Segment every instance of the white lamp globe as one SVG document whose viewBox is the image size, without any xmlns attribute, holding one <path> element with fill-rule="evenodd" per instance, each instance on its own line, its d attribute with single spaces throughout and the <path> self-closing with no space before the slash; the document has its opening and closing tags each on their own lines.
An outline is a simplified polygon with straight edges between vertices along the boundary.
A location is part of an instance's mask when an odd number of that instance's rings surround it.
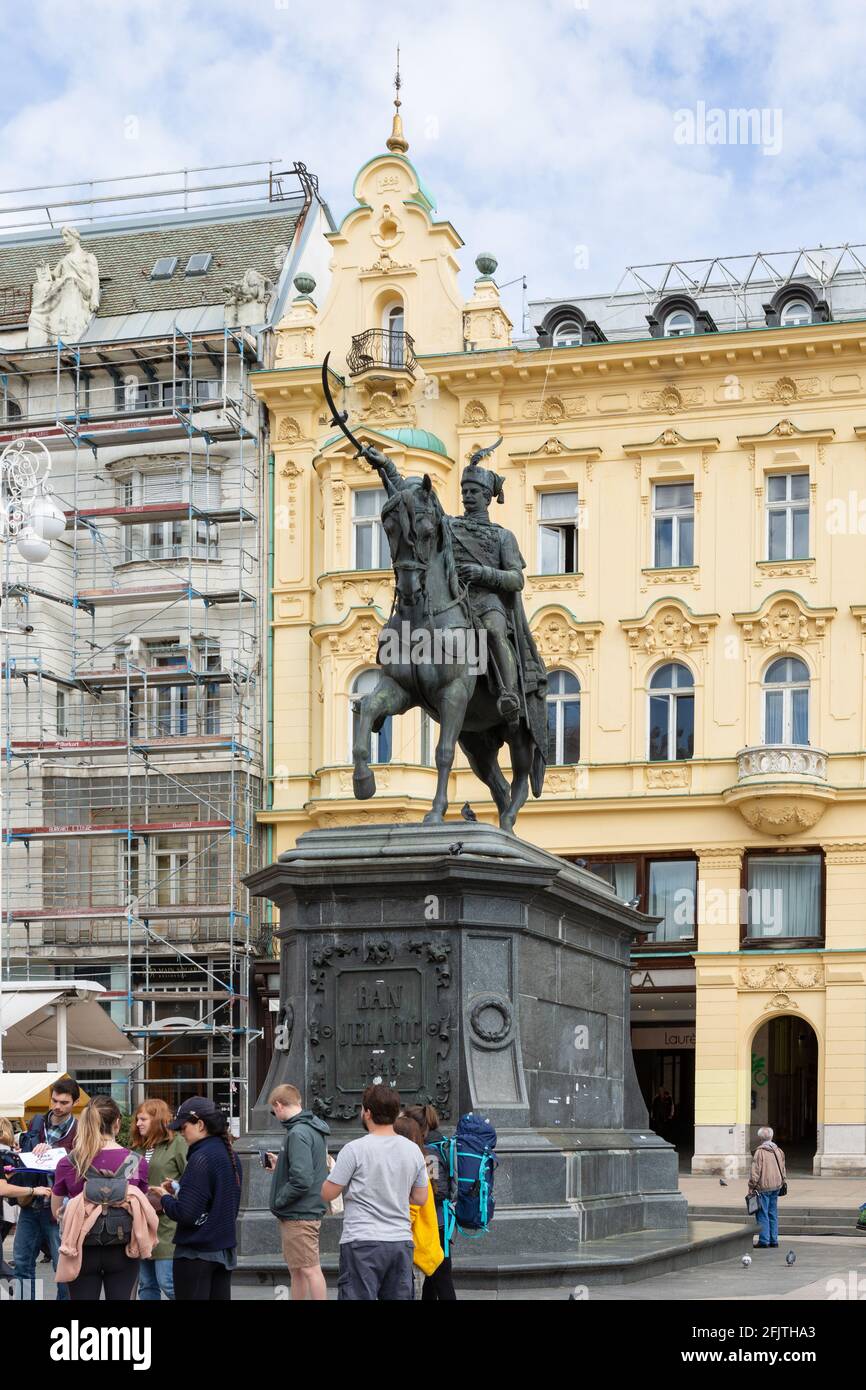
<svg viewBox="0 0 866 1390">
<path fill-rule="evenodd" d="M 21 530 L 17 539 L 17 549 L 24 560 L 28 563 L 40 563 L 48 556 L 50 549 L 50 543 L 39 535 L 32 525 L 28 525 Z"/>
<path fill-rule="evenodd" d="M 33 500 L 30 510 L 31 523 L 37 534 L 47 541 L 57 540 L 66 530 L 66 518 L 49 493 L 41 493 Z"/>
</svg>

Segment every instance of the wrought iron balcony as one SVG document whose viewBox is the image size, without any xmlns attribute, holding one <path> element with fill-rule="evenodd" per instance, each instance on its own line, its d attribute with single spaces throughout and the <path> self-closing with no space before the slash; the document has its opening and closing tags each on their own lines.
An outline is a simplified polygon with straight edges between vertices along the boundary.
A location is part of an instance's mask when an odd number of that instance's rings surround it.
<svg viewBox="0 0 866 1390">
<path fill-rule="evenodd" d="M 347 360 L 348 369 L 351 376 L 357 376 L 370 371 L 403 372 L 413 377 L 417 366 L 413 338 L 407 332 L 371 329 L 353 337 Z"/>
<path fill-rule="evenodd" d="M 768 778 L 774 781 L 785 779 L 800 782 L 805 779 L 826 782 L 827 774 L 827 755 L 824 751 L 804 745 L 769 744 L 749 747 L 741 750 L 737 753 L 738 773 L 738 783 L 758 778 Z"/>
</svg>

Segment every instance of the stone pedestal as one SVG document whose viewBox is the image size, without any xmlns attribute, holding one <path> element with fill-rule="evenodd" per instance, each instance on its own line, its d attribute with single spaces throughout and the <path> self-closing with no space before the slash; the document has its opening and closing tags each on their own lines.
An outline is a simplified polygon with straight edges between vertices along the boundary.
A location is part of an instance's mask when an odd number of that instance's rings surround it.
<svg viewBox="0 0 866 1390">
<path fill-rule="evenodd" d="M 677 1154 L 650 1130 L 634 1071 L 629 1035 L 630 944 L 644 919 L 624 905 L 600 879 L 497 829 L 479 823 L 457 822 L 438 827 L 378 826 L 309 831 L 275 863 L 247 879 L 252 893 L 272 899 L 280 908 L 281 1002 L 277 1049 L 244 1148 L 276 1141 L 266 1096 L 281 1081 L 299 1086 L 306 1104 L 332 1125 L 332 1150 L 359 1133 L 360 1094 L 376 1078 L 394 1085 L 405 1102 L 433 1102 L 447 1132 L 467 1110 L 482 1111 L 498 1129 L 497 1212 L 483 1251 L 492 1262 L 523 1252 L 564 1252 L 601 1237 L 649 1229 L 685 1230 L 688 1209 L 677 1187 Z M 240 1257 L 278 1253 L 277 1227 L 267 1210 L 269 1176 L 253 1163 L 247 1165 Z M 336 1248 L 340 1223 L 328 1220 L 323 1225 L 323 1249 Z"/>
</svg>

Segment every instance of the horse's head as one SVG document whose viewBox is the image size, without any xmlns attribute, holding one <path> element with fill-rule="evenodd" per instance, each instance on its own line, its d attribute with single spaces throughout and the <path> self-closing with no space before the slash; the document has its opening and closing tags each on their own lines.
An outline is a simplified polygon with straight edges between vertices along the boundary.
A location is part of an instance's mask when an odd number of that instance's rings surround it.
<svg viewBox="0 0 866 1390">
<path fill-rule="evenodd" d="M 415 609 L 424 597 L 426 573 L 434 553 L 443 546 L 443 511 L 429 476 L 425 474 L 422 478 L 406 478 L 399 491 L 384 504 L 381 514 L 381 521 L 388 540 L 396 577 L 396 589 L 401 608 L 411 610 Z"/>
</svg>

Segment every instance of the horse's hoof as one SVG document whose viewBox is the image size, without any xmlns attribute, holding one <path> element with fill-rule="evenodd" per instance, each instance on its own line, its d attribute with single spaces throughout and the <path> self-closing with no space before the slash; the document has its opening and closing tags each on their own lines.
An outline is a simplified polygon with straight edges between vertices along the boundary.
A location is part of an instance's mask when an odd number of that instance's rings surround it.
<svg viewBox="0 0 866 1390">
<path fill-rule="evenodd" d="M 422 824 L 438 825 L 444 823 L 444 813 L 440 813 L 436 811 L 432 810 L 427 813 L 423 819 Z"/>
<path fill-rule="evenodd" d="M 499 828 L 509 833 L 514 833 L 514 817 L 502 816 L 499 821 Z"/>
<path fill-rule="evenodd" d="M 372 771 L 368 770 L 366 773 L 360 774 L 356 773 L 353 777 L 353 791 L 356 799 L 362 800 L 371 798 L 375 792 L 375 777 Z"/>
</svg>

